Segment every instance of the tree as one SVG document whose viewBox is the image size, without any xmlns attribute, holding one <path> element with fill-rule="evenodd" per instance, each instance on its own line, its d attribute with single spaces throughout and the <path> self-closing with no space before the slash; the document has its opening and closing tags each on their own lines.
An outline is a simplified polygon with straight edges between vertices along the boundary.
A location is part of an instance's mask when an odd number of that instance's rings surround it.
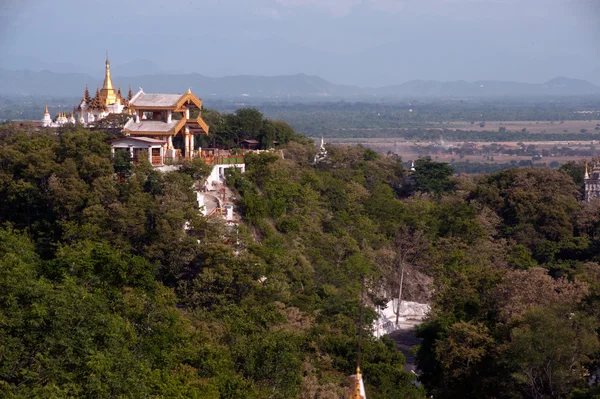
<svg viewBox="0 0 600 399">
<path fill-rule="evenodd" d="M 572 248 L 585 243 L 574 237 L 574 216 L 581 206 L 577 199 L 577 188 L 570 177 L 563 173 L 543 168 L 523 168 L 508 170 L 490 175 L 479 183 L 477 189 L 470 195 L 470 200 L 483 204 L 494 210 L 502 220 L 502 232 L 505 237 L 510 238 L 530 249 L 538 262 L 548 262 L 554 260 L 556 254 L 564 248 Z"/>
<path fill-rule="evenodd" d="M 235 117 L 233 125 L 237 132 L 238 145 L 241 140 L 247 139 L 257 138 L 260 136 L 260 132 L 263 127 L 263 116 L 261 112 L 253 108 L 244 108 L 236 110 Z"/>
<path fill-rule="evenodd" d="M 413 174 L 416 184 L 417 190 L 439 195 L 453 189 L 453 185 L 449 178 L 453 173 L 453 168 L 447 164 L 435 162 L 428 159 L 420 159 L 415 162 L 415 171 Z"/>
<path fill-rule="evenodd" d="M 600 347 L 596 331 L 596 321 L 591 318 L 580 313 L 573 313 L 567 308 L 555 307 L 553 308 L 534 308 L 524 314 L 524 319 L 511 330 L 511 340 L 503 348 L 502 353 L 508 366 L 513 370 L 517 384 L 521 386 L 523 395 L 532 398 L 566 398 L 574 387 L 585 387 L 585 364 Z"/>
<path fill-rule="evenodd" d="M 396 325 L 398 325 L 401 309 L 403 286 L 406 269 L 410 267 L 414 267 L 419 259 L 428 248 L 429 244 L 423 232 L 419 230 L 412 231 L 405 226 L 401 226 L 396 233 L 395 242 L 395 259 L 393 268 L 392 285 L 392 295 L 397 292 L 397 296 L 394 296 L 395 302 Z"/>
<path fill-rule="evenodd" d="M 581 193 L 583 194 L 584 189 L 584 185 L 585 165 L 581 162 L 578 163 L 573 161 L 569 161 L 561 166 L 558 170 L 570 176 L 573 181 L 578 186 Z"/>
</svg>

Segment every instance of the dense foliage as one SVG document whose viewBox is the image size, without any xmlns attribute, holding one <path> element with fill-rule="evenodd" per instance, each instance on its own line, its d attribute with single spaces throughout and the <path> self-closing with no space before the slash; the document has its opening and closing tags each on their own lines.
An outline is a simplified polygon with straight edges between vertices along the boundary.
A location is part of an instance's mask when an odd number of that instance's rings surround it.
<svg viewBox="0 0 600 399">
<path fill-rule="evenodd" d="M 423 398 L 427 392 L 437 398 L 592 398 L 597 394 L 585 379 L 600 365 L 598 334 L 600 310 L 600 205 L 581 203 L 576 163 L 557 171 L 544 168 L 513 169 L 476 177 L 452 176 L 452 168 L 429 160 L 416 161 L 414 172 L 405 170 L 399 157 L 379 155 L 362 147 L 330 147 L 326 161 L 312 165 L 316 148 L 290 139 L 281 153 L 246 154 L 246 174 L 230 168 L 226 180 L 236 196 L 243 223 L 234 228 L 200 215 L 192 185 L 209 171 L 200 161 L 189 162 L 176 172 L 161 173 L 143 162 L 133 166 L 110 154 L 105 133 L 71 126 L 59 131 L 20 131 L 17 125 L 4 124 L 0 128 L 0 396 L 9 398 L 126 397 L 268 398 L 345 398 L 349 392 L 347 378 L 356 368 L 361 279 L 366 285 L 362 363 L 369 398 Z M 398 295 L 398 264 L 407 269 L 405 299 L 431 298 L 432 314 L 418 332 L 422 339 L 417 359 L 424 388 L 415 388 L 413 376 L 403 370 L 404 358 L 390 339 L 374 339 L 369 328 L 376 314 L 371 309 Z M 433 277 L 433 287 L 411 287 L 411 281 L 424 274 Z"/>
<path fill-rule="evenodd" d="M 308 163 L 314 148 L 291 142 L 288 161 L 269 154 L 248 158 L 248 174 L 231 176 L 232 184 L 239 188 L 248 224 L 235 229 L 201 217 L 191 185 L 208 172 L 201 162 L 187 163 L 178 172 L 160 173 L 147 164 L 128 166 L 118 156 L 112 160 L 104 132 L 68 127 L 60 131 L 22 131 L 15 125 L 0 126 L 0 397 L 57 397 L 344 398 L 349 391 L 347 379 L 356 366 L 360 276 L 374 272 L 376 265 L 370 257 L 362 254 L 358 238 L 343 232 L 351 226 L 331 220 L 331 209 L 344 205 L 333 202 L 345 194 L 345 181 L 313 169 Z M 412 384 L 414 377 L 403 371 L 404 358 L 390 340 L 376 340 L 365 333 L 362 361 L 372 398 L 423 397 Z M 395 184 L 402 170 L 397 161 L 360 161 L 364 184 Z M 364 201 L 368 188 L 355 184 L 356 195 Z M 374 318 L 374 312 L 366 310 L 367 325 Z M 353 198 L 345 204 L 351 208 L 358 204 Z"/>
</svg>

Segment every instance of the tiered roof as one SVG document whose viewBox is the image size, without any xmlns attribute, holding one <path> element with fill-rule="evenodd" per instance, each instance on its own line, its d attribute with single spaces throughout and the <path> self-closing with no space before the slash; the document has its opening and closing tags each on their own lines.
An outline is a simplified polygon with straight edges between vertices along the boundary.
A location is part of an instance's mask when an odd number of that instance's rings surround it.
<svg viewBox="0 0 600 399">
<path fill-rule="evenodd" d="M 190 108 L 202 109 L 202 101 L 189 90 L 183 94 L 147 94 L 141 90 L 127 103 L 131 111 L 149 112 L 158 111 L 160 112 L 169 111 L 177 113 L 183 113 Z M 139 120 L 137 123 L 133 117 L 124 127 L 124 133 L 130 134 L 163 135 L 161 134 L 175 135 L 181 131 L 186 125 L 192 131 L 202 134 L 208 134 L 209 128 L 200 115 L 195 119 L 186 119 L 185 114 L 182 119 L 169 122 L 165 121 L 145 120 Z"/>
</svg>

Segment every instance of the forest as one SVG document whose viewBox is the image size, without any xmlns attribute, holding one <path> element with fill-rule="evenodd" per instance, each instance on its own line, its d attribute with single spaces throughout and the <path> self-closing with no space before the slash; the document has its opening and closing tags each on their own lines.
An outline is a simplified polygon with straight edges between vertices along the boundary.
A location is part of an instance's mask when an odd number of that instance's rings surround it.
<svg viewBox="0 0 600 399">
<path fill-rule="evenodd" d="M 162 174 L 143 161 L 134 166 L 111 154 L 106 130 L 67 126 L 56 131 L 9 123 L 0 126 L 0 396 L 8 398 L 141 397 L 342 399 L 349 396 L 348 378 L 357 365 L 359 314 L 364 311 L 361 363 L 369 399 L 398 398 L 598 398 L 597 371 L 600 366 L 600 258 L 600 203 L 581 203 L 583 164 L 569 163 L 554 171 L 548 168 L 523 168 L 461 177 L 448 165 L 421 158 L 411 173 L 397 156 L 380 154 L 360 146 L 329 147 L 326 160 L 314 165 L 315 146 L 276 121 L 256 119 L 256 135 L 269 131 L 269 141 L 282 136 L 281 152 L 246 155 L 246 174 L 230 168 L 226 182 L 235 193 L 242 222 L 235 228 L 201 216 L 192 187 L 210 170 L 201 160 L 187 161 L 178 170 Z M 399 266 L 432 277 L 430 316 L 417 332 L 423 343 L 416 349 L 421 385 L 403 367 L 405 359 L 389 338 L 376 339 L 372 333 L 375 309 L 397 294 Z M 239 123 L 244 118 L 218 115 L 208 119 L 213 127 L 223 118 Z M 230 146 L 237 146 L 235 128 L 231 130 Z M 363 301 L 360 296 L 362 280 L 366 288 Z"/>
</svg>

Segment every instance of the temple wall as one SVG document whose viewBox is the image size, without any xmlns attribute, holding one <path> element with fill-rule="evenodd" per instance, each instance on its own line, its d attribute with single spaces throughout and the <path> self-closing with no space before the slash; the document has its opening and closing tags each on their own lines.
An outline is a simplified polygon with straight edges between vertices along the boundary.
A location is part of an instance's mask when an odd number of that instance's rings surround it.
<svg viewBox="0 0 600 399">
<path fill-rule="evenodd" d="M 222 184 L 224 182 L 225 170 L 229 168 L 236 167 L 240 169 L 244 174 L 245 170 L 245 164 L 222 164 L 220 165 L 214 165 L 212 170 L 206 181 L 206 187 L 210 190 L 214 189 L 218 184 Z"/>
</svg>

